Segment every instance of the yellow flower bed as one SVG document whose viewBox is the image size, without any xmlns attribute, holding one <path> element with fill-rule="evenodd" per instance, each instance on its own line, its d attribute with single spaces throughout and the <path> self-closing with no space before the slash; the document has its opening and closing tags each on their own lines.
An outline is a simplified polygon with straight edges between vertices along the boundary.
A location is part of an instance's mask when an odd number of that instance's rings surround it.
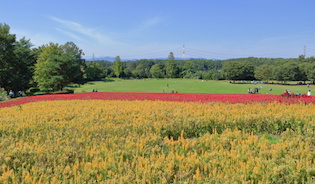
<svg viewBox="0 0 315 184">
<path fill-rule="evenodd" d="M 179 183 L 313 183 L 315 175 L 315 136 L 315 109 L 314 105 L 268 103 L 243 104 L 141 101 L 110 101 L 94 100 L 86 101 L 74 100 L 72 101 L 53 101 L 32 103 L 0 109 L 0 183 Z"/>
</svg>

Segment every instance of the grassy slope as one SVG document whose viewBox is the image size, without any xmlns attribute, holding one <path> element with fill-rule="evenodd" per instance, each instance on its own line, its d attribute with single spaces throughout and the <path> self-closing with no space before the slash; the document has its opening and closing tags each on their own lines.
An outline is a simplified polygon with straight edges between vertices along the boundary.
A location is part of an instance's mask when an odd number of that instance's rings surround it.
<svg viewBox="0 0 315 184">
<path fill-rule="evenodd" d="M 229 81 L 206 81 L 190 79 L 153 79 L 135 80 L 112 79 L 104 81 L 95 81 L 85 84 L 78 88 L 74 88 L 76 93 L 85 92 L 91 92 L 94 88 L 101 92 L 152 92 L 156 93 L 165 92 L 177 91 L 181 93 L 227 93 L 246 94 L 248 89 L 249 88 L 253 89 L 263 87 L 258 93 L 265 94 L 267 93 L 272 94 L 282 94 L 286 88 L 287 89 L 294 93 L 306 94 L 308 90 L 315 88 L 315 86 L 308 87 L 304 85 L 283 85 L 261 84 L 230 84 Z M 274 90 L 269 91 L 270 87 Z"/>
</svg>

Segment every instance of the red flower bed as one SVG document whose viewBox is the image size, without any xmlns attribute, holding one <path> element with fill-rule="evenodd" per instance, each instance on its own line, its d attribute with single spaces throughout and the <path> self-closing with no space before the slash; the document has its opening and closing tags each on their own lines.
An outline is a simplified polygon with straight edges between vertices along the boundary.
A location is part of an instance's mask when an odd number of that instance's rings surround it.
<svg viewBox="0 0 315 184">
<path fill-rule="evenodd" d="M 315 103 L 315 97 L 304 96 L 304 95 L 285 98 L 280 95 L 250 94 L 212 94 L 190 93 L 142 93 L 120 92 L 89 92 L 87 93 L 65 94 L 48 95 L 44 95 L 25 97 L 15 99 L 3 102 L 0 103 L 0 107 L 5 107 L 14 105 L 18 105 L 31 102 L 42 101 L 65 100 L 151 100 L 170 101 L 193 102 L 217 102 L 240 103 L 265 102 L 273 102 L 275 101 L 283 103 Z"/>
</svg>

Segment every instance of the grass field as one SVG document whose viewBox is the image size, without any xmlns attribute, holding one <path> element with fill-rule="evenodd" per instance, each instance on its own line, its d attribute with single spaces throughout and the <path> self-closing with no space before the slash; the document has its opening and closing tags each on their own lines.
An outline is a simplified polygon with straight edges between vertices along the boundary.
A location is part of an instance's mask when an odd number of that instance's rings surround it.
<svg viewBox="0 0 315 184">
<path fill-rule="evenodd" d="M 90 92 L 94 89 L 96 89 L 100 92 L 142 92 L 161 93 L 163 92 L 168 93 L 172 91 L 182 93 L 225 93 L 242 94 L 246 94 L 248 89 L 261 88 L 259 91 L 260 94 L 282 94 L 286 89 L 291 91 L 293 93 L 297 93 L 306 94 L 309 89 L 312 90 L 314 86 L 309 87 L 309 88 L 305 85 L 287 85 L 265 84 L 230 84 L 229 81 L 210 81 L 190 79 L 144 79 L 140 80 L 134 79 L 132 80 L 116 79 L 108 79 L 101 81 L 95 81 L 89 82 L 79 87 L 74 88 L 75 93 Z"/>
</svg>

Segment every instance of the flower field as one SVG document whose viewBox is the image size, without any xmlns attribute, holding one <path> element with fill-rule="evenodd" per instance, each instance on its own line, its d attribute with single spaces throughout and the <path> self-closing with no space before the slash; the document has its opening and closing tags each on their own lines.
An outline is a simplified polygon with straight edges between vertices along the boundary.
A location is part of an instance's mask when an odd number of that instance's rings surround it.
<svg viewBox="0 0 315 184">
<path fill-rule="evenodd" d="M 283 98 L 278 96 L 260 95 L 208 95 L 191 94 L 191 96 L 183 94 L 159 94 L 123 93 L 112 94 L 106 93 L 89 93 L 83 94 L 27 97 L 0 103 L 4 104 L 0 110 L 0 183 L 315 183 L 315 113 L 315 106 L 312 97 L 290 98 Z"/>
<path fill-rule="evenodd" d="M 86 93 L 66 94 L 46 95 L 42 95 L 19 98 L 14 100 L 0 102 L 0 108 L 8 106 L 19 105 L 31 102 L 42 101 L 67 100 L 140 100 L 163 101 L 168 101 L 191 102 L 217 102 L 240 103 L 267 102 L 295 103 L 315 103 L 315 98 L 307 96 L 302 95 L 289 98 L 285 98 L 281 95 L 251 94 L 221 94 L 185 93 L 143 93 L 121 92 L 90 92 Z"/>
</svg>

